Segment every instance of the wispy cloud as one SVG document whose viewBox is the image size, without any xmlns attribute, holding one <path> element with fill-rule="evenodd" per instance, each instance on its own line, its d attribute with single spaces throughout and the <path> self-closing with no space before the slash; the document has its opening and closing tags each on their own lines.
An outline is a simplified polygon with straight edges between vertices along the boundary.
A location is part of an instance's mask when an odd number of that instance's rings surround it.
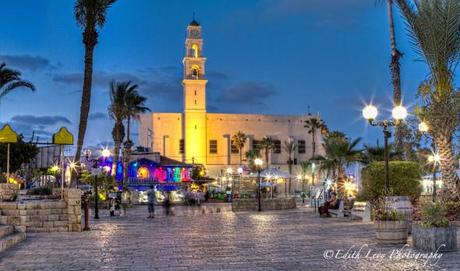
<svg viewBox="0 0 460 271">
<path fill-rule="evenodd" d="M 89 115 L 89 119 L 92 120 L 103 120 L 108 119 L 108 115 L 107 113 L 99 112 L 94 112 L 96 113 L 92 113 Z"/>
<path fill-rule="evenodd" d="M 14 55 L 4 54 L 0 56 L 0 63 L 4 62 L 10 67 L 19 69 L 24 70 L 34 71 L 41 70 L 52 70 L 57 68 L 62 65 L 59 63 L 54 64 L 48 59 L 41 56 L 36 56 L 24 54 L 22 55 Z"/>
<path fill-rule="evenodd" d="M 22 115 L 16 115 L 11 118 L 12 121 L 17 123 L 35 125 L 44 126 L 48 126 L 55 125 L 60 123 L 67 124 L 71 124 L 72 122 L 67 118 L 63 116 L 44 116 Z"/>
</svg>

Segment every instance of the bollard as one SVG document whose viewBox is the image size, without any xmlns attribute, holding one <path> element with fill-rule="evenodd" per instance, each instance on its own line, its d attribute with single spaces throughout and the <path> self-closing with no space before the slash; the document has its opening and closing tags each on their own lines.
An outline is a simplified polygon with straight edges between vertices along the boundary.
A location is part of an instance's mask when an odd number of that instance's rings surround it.
<svg viewBox="0 0 460 271">
<path fill-rule="evenodd" d="M 84 226 L 83 231 L 88 231 L 90 230 L 89 225 L 89 198 L 88 193 L 84 193 L 81 198 L 81 202 L 82 202 L 84 209 Z"/>
</svg>

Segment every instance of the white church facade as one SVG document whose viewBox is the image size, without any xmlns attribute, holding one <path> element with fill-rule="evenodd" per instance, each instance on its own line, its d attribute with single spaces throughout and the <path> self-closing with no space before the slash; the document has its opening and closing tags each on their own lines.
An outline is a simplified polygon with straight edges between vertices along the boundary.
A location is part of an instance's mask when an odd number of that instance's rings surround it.
<svg viewBox="0 0 460 271">
<path fill-rule="evenodd" d="M 304 126 L 307 119 L 317 117 L 309 115 L 274 115 L 207 113 L 206 108 L 206 86 L 208 81 L 206 77 L 206 59 L 203 54 L 203 40 L 201 36 L 201 26 L 194 20 L 187 26 L 187 36 L 185 42 L 185 56 L 183 60 L 183 112 L 173 113 L 151 113 L 140 115 L 139 142 L 141 146 L 148 147 L 154 152 L 158 152 L 164 156 L 187 163 L 202 164 L 206 166 L 210 176 L 217 176 L 221 170 L 230 167 L 236 168 L 240 163 L 240 155 L 237 148 L 232 145 L 231 137 L 240 131 L 247 135 L 246 143 L 243 149 L 243 160 L 245 152 L 256 148 L 259 141 L 264 137 L 269 136 L 274 140 L 275 147 L 272 151 L 268 162 L 271 166 L 286 170 L 288 157 L 283 148 L 285 140 L 294 140 L 297 145 L 297 149 L 293 155 L 294 161 L 304 161 L 310 159 L 312 155 L 312 136 Z M 314 136 L 317 143 L 316 154 L 323 154 L 320 130 Z M 294 173 L 299 172 L 298 166 L 294 166 Z"/>
</svg>

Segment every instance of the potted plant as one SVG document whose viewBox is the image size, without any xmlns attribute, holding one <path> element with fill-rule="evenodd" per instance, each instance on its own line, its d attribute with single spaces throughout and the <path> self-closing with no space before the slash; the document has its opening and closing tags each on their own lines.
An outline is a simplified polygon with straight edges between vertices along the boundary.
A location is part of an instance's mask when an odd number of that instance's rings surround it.
<svg viewBox="0 0 460 271">
<path fill-rule="evenodd" d="M 457 234 L 456 227 L 451 224 L 447 218 L 447 209 L 444 203 L 440 202 L 426 202 L 422 204 L 420 212 L 420 220 L 418 223 L 414 223 L 412 231 L 413 247 L 420 250 L 436 252 L 437 251 L 442 252 L 455 251 L 457 247 Z"/>
<path fill-rule="evenodd" d="M 374 224 L 376 232 L 377 242 L 381 244 L 404 244 L 407 242 L 408 232 L 408 223 L 405 219 L 404 215 L 393 209 L 387 208 L 383 200 L 378 200 L 374 212 L 374 217 L 375 221 Z"/>
</svg>

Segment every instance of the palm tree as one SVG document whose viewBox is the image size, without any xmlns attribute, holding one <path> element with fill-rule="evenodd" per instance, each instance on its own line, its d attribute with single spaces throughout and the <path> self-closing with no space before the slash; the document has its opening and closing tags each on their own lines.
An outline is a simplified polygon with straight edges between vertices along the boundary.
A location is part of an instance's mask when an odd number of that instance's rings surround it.
<svg viewBox="0 0 460 271">
<path fill-rule="evenodd" d="M 274 148 L 275 147 L 273 139 L 271 137 L 265 136 L 261 141 L 259 147 L 260 145 L 260 149 L 264 151 L 265 158 L 266 164 L 266 168 L 269 168 L 269 155 L 270 153 Z"/>
<path fill-rule="evenodd" d="M 401 104 L 401 87 L 400 64 L 400 59 L 402 56 L 402 54 L 397 48 L 393 12 L 394 0 L 379 0 L 379 2 L 386 2 L 387 6 L 387 10 L 388 26 L 390 42 L 391 54 L 391 61 L 389 66 L 390 68 L 392 80 L 393 90 L 393 102 L 396 106 Z M 396 145 L 399 149 L 402 145 L 404 140 L 404 136 L 400 130 L 401 123 L 397 125 L 395 134 L 396 140 Z"/>
<path fill-rule="evenodd" d="M 304 127 L 307 128 L 308 134 L 311 134 L 312 138 L 312 154 L 311 159 L 315 159 L 316 155 L 316 133 L 318 130 L 323 134 L 327 134 L 327 128 L 323 120 L 320 119 L 315 117 L 308 118 L 310 119 L 304 121 L 305 123 Z"/>
<path fill-rule="evenodd" d="M 294 140 L 291 139 L 287 141 L 284 141 L 284 149 L 285 151 L 288 155 L 288 159 L 287 164 L 288 162 L 289 176 L 289 186 L 287 190 L 285 186 L 285 191 L 288 191 L 289 195 L 291 192 L 291 187 L 292 177 L 291 179 L 292 171 L 292 163 L 293 165 L 292 155 L 295 151 L 297 149 L 297 145 L 294 141 Z"/>
<path fill-rule="evenodd" d="M 1 63 L 3 64 L 0 64 L 0 99 L 7 95 L 8 94 L 12 91 L 19 88 L 27 88 L 31 90 L 31 91 L 35 91 L 35 86 L 31 83 L 27 81 L 21 79 L 21 72 L 11 69 L 7 68 L 5 63 Z"/>
<path fill-rule="evenodd" d="M 440 166 L 444 183 L 447 189 L 447 197 L 454 200 L 459 199 L 460 180 L 456 173 L 456 164 L 454 160 L 452 138 L 459 123 L 460 107 L 460 93 L 453 88 L 454 72 L 459 60 L 460 52 L 460 2 L 456 0 L 418 0 L 413 5 L 411 0 L 395 0 L 409 26 L 410 36 L 416 52 L 423 58 L 430 70 L 429 79 L 419 88 L 419 93 L 422 98 L 423 106 L 419 116 L 425 120 L 430 128 L 429 132 L 433 138 L 441 156 Z"/>
<path fill-rule="evenodd" d="M 377 145 L 374 146 L 365 144 L 364 143 L 363 162 L 368 163 L 370 163 L 376 161 L 384 161 L 384 147 L 380 146 L 377 141 Z M 394 160 L 398 158 L 399 155 L 400 157 L 400 151 L 396 148 L 394 144 L 389 144 L 388 146 L 389 158 L 390 160 Z"/>
<path fill-rule="evenodd" d="M 150 108 L 143 106 L 147 98 L 140 95 L 137 90 L 138 85 L 130 85 L 130 82 L 128 82 L 130 86 L 128 91 L 125 97 L 125 103 L 127 126 L 127 132 L 126 130 L 127 139 L 124 144 L 124 148 L 123 175 L 123 189 L 126 189 L 127 169 L 128 163 L 130 159 L 131 150 L 133 143 L 130 138 L 130 131 L 131 119 L 138 119 L 140 114 L 147 112 Z"/>
<path fill-rule="evenodd" d="M 90 109 L 93 66 L 93 57 L 94 49 L 98 41 L 98 28 L 102 28 L 105 23 L 107 10 L 116 0 L 76 0 L 74 8 L 74 11 L 77 23 L 83 28 L 83 44 L 85 45 L 84 68 L 84 77 L 80 113 L 79 126 L 77 144 L 77 148 L 74 161 L 79 161 L 84 141 L 88 121 L 88 117 Z"/>
<path fill-rule="evenodd" d="M 128 91 L 125 100 L 126 111 L 127 127 L 127 143 L 132 144 L 130 137 L 130 129 L 131 119 L 138 119 L 140 114 L 144 113 L 151 110 L 145 106 L 145 102 L 147 98 L 140 95 L 137 90 L 138 85 L 130 85 L 131 82 L 128 82 L 130 91 Z"/>
<path fill-rule="evenodd" d="M 129 94 L 135 90 L 135 85 L 132 85 L 130 81 L 124 82 L 118 82 L 112 81 L 110 85 L 110 97 L 111 103 L 108 109 L 109 115 L 115 122 L 114 126 L 112 130 L 112 135 L 114 142 L 114 157 L 113 164 L 112 175 L 116 175 L 116 170 L 120 153 L 121 143 L 122 145 L 125 135 L 125 128 L 123 122 L 127 117 L 126 104 L 126 98 Z"/>
<path fill-rule="evenodd" d="M 247 139 L 247 137 L 243 132 L 239 131 L 237 133 L 233 135 L 231 140 L 233 145 L 238 148 L 239 152 L 240 160 L 240 167 L 242 163 L 242 150 L 244 146 Z"/>
<path fill-rule="evenodd" d="M 327 171 L 329 176 L 331 172 L 333 178 L 337 183 L 339 192 L 343 192 L 342 190 L 343 184 L 345 180 L 345 167 L 354 162 L 361 161 L 362 159 L 362 150 L 357 149 L 357 146 L 361 140 L 361 137 L 351 141 L 345 136 L 341 133 L 334 132 L 324 139 L 323 145 L 325 152 L 326 156 L 324 160 L 320 165 L 320 169 Z"/>
</svg>

